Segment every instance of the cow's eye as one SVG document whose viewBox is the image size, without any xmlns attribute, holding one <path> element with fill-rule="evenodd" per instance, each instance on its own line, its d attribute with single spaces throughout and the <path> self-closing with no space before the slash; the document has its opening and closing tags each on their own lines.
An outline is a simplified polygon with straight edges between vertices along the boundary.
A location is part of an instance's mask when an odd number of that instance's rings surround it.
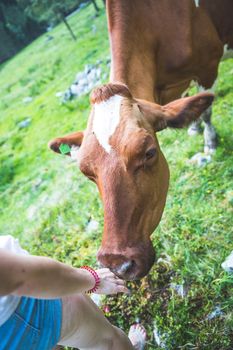
<svg viewBox="0 0 233 350">
<path fill-rule="evenodd" d="M 138 173 L 139 170 L 144 170 L 148 169 L 155 163 L 156 159 L 157 151 L 155 147 L 152 148 L 147 150 L 144 155 L 144 158 L 139 160 L 135 165 L 135 173 Z"/>
<path fill-rule="evenodd" d="M 149 160 L 155 157 L 156 153 L 156 148 L 152 148 L 148 150 L 147 150 L 145 154 L 146 160 Z"/>
</svg>

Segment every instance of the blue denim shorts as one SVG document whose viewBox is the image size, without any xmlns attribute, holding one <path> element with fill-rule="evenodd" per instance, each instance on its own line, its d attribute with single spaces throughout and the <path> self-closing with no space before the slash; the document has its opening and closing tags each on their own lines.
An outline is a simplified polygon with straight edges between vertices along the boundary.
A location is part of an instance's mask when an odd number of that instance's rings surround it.
<svg viewBox="0 0 233 350">
<path fill-rule="evenodd" d="M 17 308 L 10 318 L 0 327 L 0 350 L 51 350 L 58 342 L 60 338 L 62 318 L 62 302 L 60 299 L 52 300 L 41 300 L 32 298 L 22 297 Z"/>
</svg>

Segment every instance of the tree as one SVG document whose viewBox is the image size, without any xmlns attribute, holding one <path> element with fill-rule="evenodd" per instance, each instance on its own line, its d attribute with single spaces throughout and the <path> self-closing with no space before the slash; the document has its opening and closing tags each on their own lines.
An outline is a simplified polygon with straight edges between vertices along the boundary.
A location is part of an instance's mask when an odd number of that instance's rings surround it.
<svg viewBox="0 0 233 350">
<path fill-rule="evenodd" d="M 24 13 L 24 9 L 21 8 L 16 0 L 1 0 L 0 5 L 0 63 L 12 56 L 16 53 L 23 47 L 29 43 L 44 31 L 43 25 L 40 25 L 35 21 L 29 17 Z"/>
<path fill-rule="evenodd" d="M 99 6 L 98 8 L 97 4 L 95 0 L 91 0 L 92 3 L 97 13 L 99 12 Z"/>
<path fill-rule="evenodd" d="M 76 37 L 66 18 L 66 15 L 71 12 L 75 9 L 83 2 L 88 1 L 76 0 L 77 1 L 71 0 L 17 0 L 20 5 L 25 8 L 25 13 L 32 18 L 37 20 L 39 22 L 45 22 L 49 25 L 54 25 L 62 21 L 65 25 L 73 39 L 76 40 Z"/>
<path fill-rule="evenodd" d="M 12 56 L 46 30 L 46 27 L 55 25 L 60 22 L 63 22 L 73 39 L 76 40 L 76 37 L 66 17 L 75 10 L 82 4 L 93 4 L 96 13 L 98 14 L 99 10 L 96 0 L 0 0 L 0 63 Z"/>
<path fill-rule="evenodd" d="M 73 31 L 66 18 L 66 16 L 79 7 L 82 3 L 92 3 L 97 14 L 99 12 L 99 8 L 97 4 L 96 0 L 16 0 L 20 5 L 22 7 L 25 9 L 25 13 L 32 18 L 40 22 L 42 21 L 47 23 L 49 25 L 54 25 L 62 21 L 65 25 L 73 39 L 76 40 L 76 37 Z"/>
</svg>

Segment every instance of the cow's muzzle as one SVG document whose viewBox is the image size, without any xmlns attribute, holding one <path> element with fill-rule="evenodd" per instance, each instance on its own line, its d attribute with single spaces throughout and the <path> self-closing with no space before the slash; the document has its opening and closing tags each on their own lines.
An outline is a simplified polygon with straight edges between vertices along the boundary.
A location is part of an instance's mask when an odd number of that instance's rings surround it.
<svg viewBox="0 0 233 350">
<path fill-rule="evenodd" d="M 125 280 L 135 280 L 139 279 L 143 277 L 148 273 L 154 262 L 155 258 L 155 253 L 152 245 L 150 241 L 145 244 L 140 243 L 138 246 L 131 247 L 129 248 L 119 249 L 112 251 L 110 247 L 101 247 L 98 253 L 98 260 L 101 266 L 108 268 L 119 277 Z"/>
</svg>

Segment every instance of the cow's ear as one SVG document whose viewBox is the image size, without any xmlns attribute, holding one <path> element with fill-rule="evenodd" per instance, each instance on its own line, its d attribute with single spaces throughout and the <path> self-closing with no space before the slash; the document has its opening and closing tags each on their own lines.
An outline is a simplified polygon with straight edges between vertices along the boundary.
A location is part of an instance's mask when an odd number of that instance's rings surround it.
<svg viewBox="0 0 233 350">
<path fill-rule="evenodd" d="M 201 93 L 194 96 L 179 99 L 172 102 L 162 107 L 162 111 L 164 115 L 164 120 L 166 121 L 167 127 L 178 128 L 182 128 L 188 126 L 192 122 L 199 118 L 202 113 L 211 105 L 214 99 L 214 94 L 205 92 L 206 93 Z"/>
<path fill-rule="evenodd" d="M 64 154 L 70 156 L 71 156 L 71 154 L 72 148 L 76 148 L 76 149 L 81 146 L 84 135 L 84 133 L 82 132 L 77 132 L 70 134 L 63 137 L 59 137 L 54 139 L 49 142 L 48 147 L 52 150 L 57 153 Z"/>
<path fill-rule="evenodd" d="M 153 127 L 156 132 L 164 129 L 168 127 L 177 128 L 182 128 L 189 125 L 193 121 L 199 118 L 199 117 L 211 104 L 213 102 L 214 96 L 212 93 L 201 93 L 194 96 L 182 98 L 174 101 L 164 106 L 160 106 L 157 104 L 141 100 L 138 100 L 139 104 L 138 105 L 139 108 Z"/>
</svg>

